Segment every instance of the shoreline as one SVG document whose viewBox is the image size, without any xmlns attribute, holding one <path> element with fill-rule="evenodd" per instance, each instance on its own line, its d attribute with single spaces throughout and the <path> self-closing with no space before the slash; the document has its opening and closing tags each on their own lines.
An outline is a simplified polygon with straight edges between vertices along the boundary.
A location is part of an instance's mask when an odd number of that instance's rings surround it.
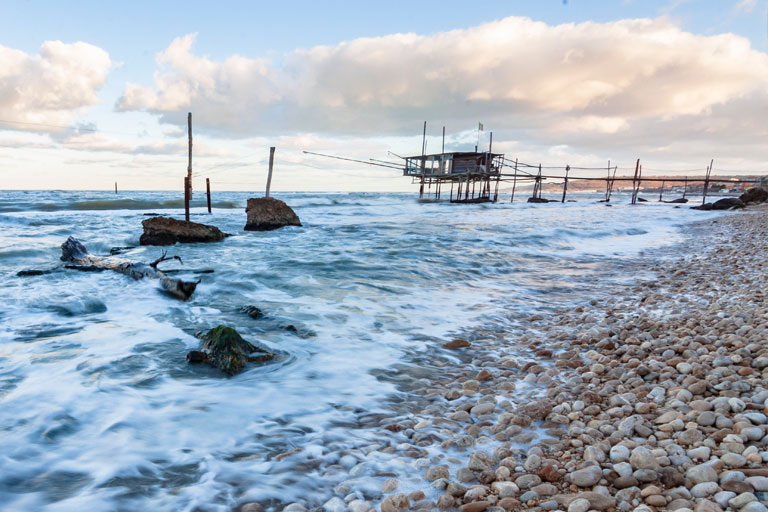
<svg viewBox="0 0 768 512">
<path fill-rule="evenodd" d="M 603 299 L 591 299 L 581 306 L 530 316 L 521 329 L 512 329 L 503 336 L 477 332 L 434 358 L 439 371 L 413 378 L 421 386 L 407 392 L 422 399 L 399 407 L 400 416 L 382 420 L 381 427 L 391 432 L 392 444 L 384 453 L 401 454 L 422 477 L 419 482 L 405 475 L 386 478 L 377 497 L 367 496 L 342 482 L 321 509 L 328 511 L 460 510 L 464 512 L 535 510 L 610 510 L 671 510 L 704 512 L 730 509 L 751 512 L 768 510 L 768 421 L 765 415 L 768 389 L 768 346 L 763 342 L 768 331 L 768 307 L 763 306 L 759 270 L 766 263 L 762 251 L 768 238 L 760 229 L 768 218 L 767 207 L 752 206 L 748 210 L 694 223 L 685 243 L 631 259 L 630 267 L 651 275 Z M 301 512 L 306 507 L 294 502 L 283 510 Z M 256 502 L 239 506 L 240 510 L 259 510 Z M 514 336 L 515 343 L 506 344 L 504 338 Z"/>
</svg>

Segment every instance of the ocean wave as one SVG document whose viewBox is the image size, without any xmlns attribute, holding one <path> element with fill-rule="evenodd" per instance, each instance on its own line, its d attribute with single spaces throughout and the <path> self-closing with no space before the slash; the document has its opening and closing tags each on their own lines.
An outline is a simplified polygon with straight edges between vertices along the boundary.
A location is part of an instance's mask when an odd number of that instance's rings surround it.
<svg viewBox="0 0 768 512">
<path fill-rule="evenodd" d="M 123 198 L 110 200 L 85 200 L 56 203 L 17 203 L 0 207 L 0 211 L 9 213 L 13 212 L 36 211 L 52 212 L 57 211 L 98 211 L 121 210 L 183 209 L 185 202 L 181 199 L 151 200 L 143 200 Z M 219 209 L 231 209 L 244 208 L 244 205 L 237 201 L 219 200 L 221 201 L 212 201 L 212 207 Z M 205 207 L 206 203 L 201 201 L 196 201 L 189 205 L 193 208 Z"/>
</svg>

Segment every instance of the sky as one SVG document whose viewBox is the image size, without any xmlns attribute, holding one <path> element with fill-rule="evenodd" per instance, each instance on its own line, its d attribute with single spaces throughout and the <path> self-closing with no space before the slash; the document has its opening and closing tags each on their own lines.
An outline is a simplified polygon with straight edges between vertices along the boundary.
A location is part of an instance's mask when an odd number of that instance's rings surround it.
<svg viewBox="0 0 768 512">
<path fill-rule="evenodd" d="M 261 190 L 265 184 L 269 146 L 276 146 L 273 191 L 410 191 L 414 186 L 395 169 L 329 159 L 303 153 L 309 151 L 358 159 L 400 161 L 397 156 L 421 153 L 423 122 L 427 122 L 427 152 L 440 152 L 443 125 L 447 151 L 486 150 L 493 132 L 493 151 L 524 162 L 552 166 L 607 167 L 609 161 L 627 174 L 640 157 L 645 174 L 701 173 L 713 158 L 715 174 L 768 173 L 768 0 L 556 0 L 329 2 L 108 2 L 0 1 L 0 189 L 108 189 L 181 190 L 187 167 L 187 112 L 193 112 L 193 187 L 200 190 L 208 177 L 214 190 Z"/>
</svg>

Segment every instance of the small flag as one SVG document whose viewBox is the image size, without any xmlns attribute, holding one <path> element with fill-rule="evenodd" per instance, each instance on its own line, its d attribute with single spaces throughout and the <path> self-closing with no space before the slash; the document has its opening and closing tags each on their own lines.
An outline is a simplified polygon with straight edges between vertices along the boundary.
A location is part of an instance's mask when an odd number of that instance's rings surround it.
<svg viewBox="0 0 768 512">
<path fill-rule="evenodd" d="M 478 129 L 479 131 L 483 131 L 484 129 L 483 123 L 480 123 L 479 121 L 478 125 Z"/>
</svg>

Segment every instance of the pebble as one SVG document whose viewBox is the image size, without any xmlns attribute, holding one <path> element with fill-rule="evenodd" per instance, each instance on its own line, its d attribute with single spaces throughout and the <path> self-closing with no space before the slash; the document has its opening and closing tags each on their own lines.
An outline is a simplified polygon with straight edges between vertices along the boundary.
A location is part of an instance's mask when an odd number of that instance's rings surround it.
<svg viewBox="0 0 768 512">
<path fill-rule="evenodd" d="M 572 501 L 568 508 L 568 512 L 587 512 L 591 506 L 589 501 L 583 498 L 579 498 Z"/>
<path fill-rule="evenodd" d="M 703 482 L 695 485 L 690 489 L 690 493 L 693 497 L 698 498 L 703 498 L 714 494 L 718 491 L 719 487 L 716 482 Z"/>
<path fill-rule="evenodd" d="M 603 477 L 602 471 L 599 466 L 588 466 L 579 470 L 572 472 L 569 476 L 570 481 L 575 485 L 579 487 L 590 487 L 596 485 Z"/>
</svg>

